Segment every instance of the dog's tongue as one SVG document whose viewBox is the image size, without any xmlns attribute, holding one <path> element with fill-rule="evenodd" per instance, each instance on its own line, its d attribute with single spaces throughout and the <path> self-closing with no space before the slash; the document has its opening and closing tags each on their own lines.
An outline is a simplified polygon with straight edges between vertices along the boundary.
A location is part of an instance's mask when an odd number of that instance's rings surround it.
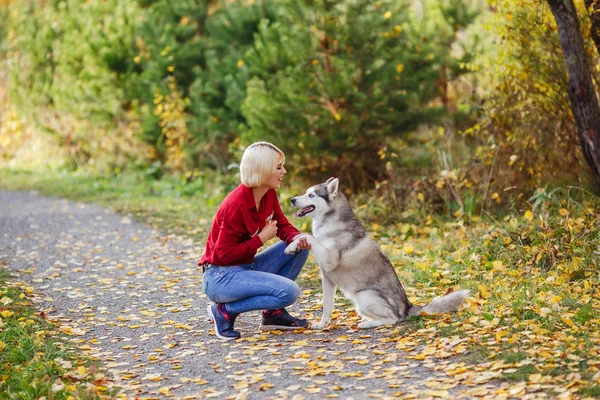
<svg viewBox="0 0 600 400">
<path fill-rule="evenodd" d="M 296 216 L 301 217 L 305 215 L 307 211 L 308 212 L 310 211 L 314 208 L 311 206 L 307 207 L 306 207 L 298 211 L 297 210 Z"/>
</svg>

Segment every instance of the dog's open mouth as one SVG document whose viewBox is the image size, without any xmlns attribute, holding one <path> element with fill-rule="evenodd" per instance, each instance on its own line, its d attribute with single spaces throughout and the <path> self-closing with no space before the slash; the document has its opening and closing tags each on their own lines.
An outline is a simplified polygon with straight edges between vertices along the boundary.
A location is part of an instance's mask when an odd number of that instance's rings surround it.
<svg viewBox="0 0 600 400">
<path fill-rule="evenodd" d="M 298 217 L 302 217 L 308 214 L 313 211 L 314 211 L 315 207 L 316 206 L 311 205 L 310 206 L 303 208 L 296 213 L 296 214 Z"/>
</svg>

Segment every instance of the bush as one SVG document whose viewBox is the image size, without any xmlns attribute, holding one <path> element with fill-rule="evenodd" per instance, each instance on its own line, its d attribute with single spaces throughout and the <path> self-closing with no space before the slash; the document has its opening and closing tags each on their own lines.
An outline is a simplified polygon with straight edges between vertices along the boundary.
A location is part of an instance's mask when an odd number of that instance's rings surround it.
<svg viewBox="0 0 600 400">
<path fill-rule="evenodd" d="M 113 0 L 84 2 L 73 0 L 48 2 L 42 5 L 33 1 L 20 2 L 12 8 L 9 29 L 13 38 L 10 44 L 12 51 L 6 62 L 11 74 L 10 99 L 28 120 L 42 130 L 52 134 L 68 152 L 73 162 L 78 166 L 91 164 L 99 167 L 104 164 L 110 168 L 141 156 L 145 150 L 133 140 L 129 120 L 123 107 L 124 89 L 120 85 L 115 68 L 122 68 L 122 61 L 133 45 L 132 26 L 136 9 L 131 3 Z"/>
<path fill-rule="evenodd" d="M 511 186 L 531 192 L 537 187 L 552 182 L 558 183 L 571 182 L 585 183 L 583 176 L 588 173 L 588 167 L 582 163 L 575 123 L 573 119 L 567 92 L 568 75 L 554 20 L 547 5 L 534 3 L 517 5 L 507 0 L 495 1 L 495 12 L 491 14 L 489 25 L 498 44 L 493 52 L 483 55 L 481 65 L 489 82 L 489 91 L 486 97 L 479 123 L 465 133 L 479 140 L 480 146 L 474 161 L 488 170 L 480 175 L 489 175 L 489 167 L 494 164 L 492 185 L 499 191 Z M 590 65 L 594 65 L 595 50 L 591 38 L 587 43 Z M 589 38 L 589 19 L 581 18 L 582 32 Z M 579 16 L 585 15 L 586 11 L 580 7 Z M 472 172 L 481 172 L 480 167 Z M 596 73 L 598 68 L 591 68 Z"/>
<path fill-rule="evenodd" d="M 13 82 L 11 94 L 20 109 L 45 130 L 57 135 L 77 166 L 96 165 L 108 158 L 111 169 L 119 170 L 133 160 L 158 161 L 174 172 L 184 173 L 208 166 L 226 171 L 233 153 L 237 159 L 244 145 L 256 140 L 272 140 L 288 153 L 290 165 L 310 179 L 336 172 L 354 189 L 382 180 L 388 174 L 382 151 L 424 123 L 439 123 L 444 116 L 459 117 L 464 110 L 453 107 L 448 84 L 469 70 L 463 67 L 473 59 L 472 43 L 464 40 L 466 29 L 477 16 L 477 8 L 461 0 L 427 1 L 414 5 L 408 1 L 343 0 L 335 3 L 316 1 L 227 1 L 217 5 L 201 0 L 164 0 L 125 2 L 114 0 L 57 0 L 40 4 L 31 0 L 19 3 L 10 24 L 15 52 L 9 61 Z"/>
<path fill-rule="evenodd" d="M 275 21 L 263 21 L 253 47 L 247 54 L 245 60 L 253 77 L 248 84 L 248 94 L 241 107 L 248 124 L 242 135 L 243 143 L 266 139 L 277 143 L 290 155 L 296 171 L 303 170 L 307 176 L 325 176 L 335 172 L 354 188 L 367 186 L 386 177 L 381 153 L 390 138 L 400 137 L 422 124 L 439 122 L 441 117 L 448 114 L 444 95 L 448 82 L 465 72 L 460 66 L 472 59 L 469 49 L 456 50 L 462 46 L 457 34 L 476 18 L 475 8 L 459 1 L 425 2 L 422 10 L 410 6 L 408 2 L 363 0 L 331 3 L 317 1 L 285 2 L 279 11 L 284 14 Z"/>
<path fill-rule="evenodd" d="M 227 2 L 207 20 L 206 31 L 208 40 L 205 55 L 206 64 L 201 68 L 197 68 L 195 79 L 190 88 L 189 127 L 193 137 L 192 150 L 197 166 L 208 165 L 225 171 L 230 163 L 229 145 L 238 139 L 240 127 L 246 121 L 241 111 L 241 105 L 246 97 L 246 86 L 251 74 L 244 60 L 245 53 L 254 46 L 254 36 L 258 31 L 259 24 L 264 20 L 272 20 L 276 18 L 274 10 L 278 2 L 268 1 L 245 2 Z"/>
</svg>

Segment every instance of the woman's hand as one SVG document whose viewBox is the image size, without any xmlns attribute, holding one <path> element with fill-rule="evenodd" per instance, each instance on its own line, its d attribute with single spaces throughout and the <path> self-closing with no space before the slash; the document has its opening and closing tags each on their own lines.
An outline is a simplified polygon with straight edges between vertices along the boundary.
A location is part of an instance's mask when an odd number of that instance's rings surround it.
<svg viewBox="0 0 600 400">
<path fill-rule="evenodd" d="M 276 220 L 272 220 L 268 223 L 267 223 L 260 233 L 258 235 L 259 237 L 262 241 L 264 243 L 271 239 L 275 237 L 277 233 L 277 222 Z"/>
<path fill-rule="evenodd" d="M 297 250 L 300 250 L 311 249 L 311 246 L 307 239 L 308 234 L 302 234 L 295 236 L 293 240 L 294 240 L 299 237 L 298 246 L 297 245 Z"/>
</svg>

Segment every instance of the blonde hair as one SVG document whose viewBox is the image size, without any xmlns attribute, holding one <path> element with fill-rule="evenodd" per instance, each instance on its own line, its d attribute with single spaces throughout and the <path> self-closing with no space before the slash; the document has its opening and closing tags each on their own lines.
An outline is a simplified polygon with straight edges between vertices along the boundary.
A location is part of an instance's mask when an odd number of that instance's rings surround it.
<svg viewBox="0 0 600 400">
<path fill-rule="evenodd" d="M 240 173 L 241 183 L 251 188 L 261 186 L 269 177 L 274 171 L 279 163 L 285 163 L 285 154 L 276 146 L 267 142 L 255 142 L 246 149 L 243 154 L 240 165 Z"/>
</svg>

